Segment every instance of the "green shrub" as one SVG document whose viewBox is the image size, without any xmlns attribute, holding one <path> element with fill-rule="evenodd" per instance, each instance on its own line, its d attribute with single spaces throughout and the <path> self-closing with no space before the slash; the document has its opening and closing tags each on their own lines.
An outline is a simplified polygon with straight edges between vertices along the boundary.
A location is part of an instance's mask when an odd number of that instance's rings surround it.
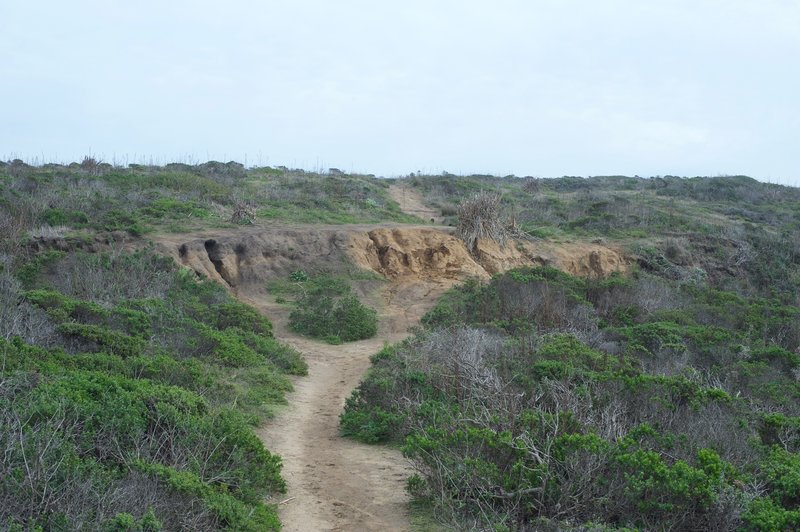
<svg viewBox="0 0 800 532">
<path fill-rule="evenodd" d="M 206 308 L 200 315 L 201 320 L 208 324 L 220 329 L 237 328 L 246 331 L 252 331 L 259 334 L 271 336 L 272 326 L 268 319 L 253 308 L 236 301 L 231 301 Z"/>
<path fill-rule="evenodd" d="M 249 347 L 279 368 L 291 374 L 298 375 L 307 375 L 307 364 L 300 353 L 295 349 L 288 345 L 280 342 L 271 336 L 250 332 L 246 330 L 239 330 L 237 333 L 240 339 Z"/>
<path fill-rule="evenodd" d="M 238 334 L 227 330 L 219 332 L 214 330 L 208 332 L 208 338 L 217 343 L 214 352 L 214 357 L 221 361 L 225 365 L 236 367 L 245 367 L 258 365 L 264 361 L 262 357 L 242 341 Z"/>
<path fill-rule="evenodd" d="M 105 472 L 112 474 L 134 457 L 150 460 L 151 465 L 168 477 L 196 479 L 195 486 L 209 486 L 191 494 L 202 497 L 232 529 L 249 526 L 246 516 L 265 515 L 261 502 L 267 493 L 285 490 L 285 484 L 279 475 L 281 459 L 269 453 L 249 427 L 247 418 L 235 410 L 225 409 L 211 410 L 207 402 L 184 389 L 121 376 L 109 376 L 94 370 L 65 370 L 56 366 L 38 365 L 40 371 L 56 370 L 53 374 L 32 373 L 23 387 L 15 386 L 16 396 L 13 404 L 0 396 L 0 419 L 7 419 L 9 415 L 23 416 L 27 427 L 44 438 L 41 443 L 54 448 L 75 472 L 91 467 L 98 468 L 98 483 Z M 60 482 L 72 480 L 62 476 L 50 479 L 50 488 L 58 497 Z M 67 428 L 54 434 L 40 429 L 51 422 Z M 0 434 L 0 441 L 7 450 L 24 441 L 12 439 L 7 447 Z M 251 528 L 268 523 L 256 517 Z M 23 359 L 28 359 L 32 351 L 25 347 Z M 0 481 L 0 495 L 8 485 Z M 9 384 L 7 378 L 0 375 L 0 383 Z M 21 349 L 11 344 L 4 351 Z M 257 385 L 270 384 L 263 381 L 253 382 Z M 30 447 L 28 452 L 41 453 Z M 175 485 L 170 485 L 171 489 L 181 489 Z"/>
<path fill-rule="evenodd" d="M 199 218 L 207 218 L 210 214 L 208 210 L 193 201 L 181 201 L 171 198 L 164 197 L 153 200 L 145 207 L 139 210 L 143 215 L 158 219 L 171 219 L 192 217 Z"/>
<path fill-rule="evenodd" d="M 58 292 L 51 290 L 38 289 L 29 291 L 25 294 L 27 300 L 46 311 L 49 316 L 55 320 L 60 322 L 71 320 L 89 321 L 103 323 L 110 314 L 107 310 L 92 302 L 75 299 Z"/>
<path fill-rule="evenodd" d="M 174 490 L 192 495 L 200 498 L 215 515 L 219 518 L 224 529 L 234 531 L 253 531 L 280 530 L 280 523 L 274 509 L 267 506 L 263 502 L 244 503 L 224 491 L 205 482 L 196 475 L 187 471 L 179 471 L 156 464 L 139 462 L 134 465 L 142 471 L 154 476 Z"/>
<path fill-rule="evenodd" d="M 279 528 L 275 512 L 261 501 L 286 487 L 280 476 L 280 459 L 266 451 L 253 430 L 292 387 L 286 373 L 305 373 L 307 366 L 298 352 L 272 337 L 270 321 L 256 311 L 237 302 L 216 283 L 196 281 L 195 276 L 146 250 L 135 253 L 90 254 L 76 253 L 41 254 L 24 269 L 31 291 L 12 296 L 56 324 L 55 348 L 49 349 L 26 344 L 20 336 L 0 342 L 0 447 L 5 450 L 0 465 L 0 499 L 9 504 L 0 508 L 0 526 L 16 523 L 23 529 L 67 530 L 77 528 L 138 531 L 180 528 L 181 518 L 195 519 L 201 529 L 266 530 Z M 130 467 L 133 460 L 146 461 L 164 474 L 145 477 Z M 198 489 L 183 490 L 164 478 L 196 478 Z M 143 490 L 154 504 L 151 512 L 142 513 L 136 490 Z"/>
<path fill-rule="evenodd" d="M 85 212 L 66 210 L 58 208 L 49 208 L 43 213 L 42 217 L 44 222 L 51 226 L 68 226 L 74 228 L 86 227 L 89 223 L 89 217 Z"/>
<path fill-rule="evenodd" d="M 25 288 L 36 288 L 40 276 L 45 268 L 63 258 L 65 255 L 65 252 L 53 250 L 44 252 L 33 257 L 17 270 L 16 275 Z"/>
<path fill-rule="evenodd" d="M 292 271 L 289 276 L 289 280 L 293 282 L 304 282 L 309 281 L 310 278 L 306 272 L 302 270 Z"/>
<path fill-rule="evenodd" d="M 350 286 L 344 279 L 330 275 L 319 275 L 304 281 L 298 281 L 302 295 L 296 302 L 296 307 L 289 315 L 289 326 L 295 332 L 334 344 L 360 340 L 372 337 L 377 333 L 378 319 L 376 311 L 363 305 L 352 292 Z"/>
<path fill-rule="evenodd" d="M 140 222 L 139 218 L 134 214 L 121 209 L 113 209 L 104 213 L 98 221 L 93 225 L 98 229 L 105 231 L 123 231 L 135 236 L 140 236 L 147 232 L 148 228 Z"/>
<path fill-rule="evenodd" d="M 388 412 L 379 407 L 369 407 L 360 398 L 359 393 L 355 392 L 346 400 L 344 412 L 340 415 L 340 431 L 343 436 L 348 436 L 365 443 L 373 443 L 384 442 L 397 438 L 399 426 L 405 421 L 405 416 L 396 412 Z"/>
<path fill-rule="evenodd" d="M 73 323 L 63 323 L 57 327 L 58 332 L 69 337 L 74 337 L 96 343 L 101 350 L 106 350 L 111 353 L 118 355 L 124 358 L 134 356 L 141 354 L 145 346 L 145 342 L 140 338 L 133 337 L 101 326 L 87 324 Z"/>
<path fill-rule="evenodd" d="M 742 518 L 746 526 L 744 529 L 750 531 L 776 531 L 797 530 L 800 526 L 800 510 L 790 510 L 783 507 L 768 497 L 756 497 L 748 506 Z"/>
<path fill-rule="evenodd" d="M 158 532 L 163 529 L 163 525 L 157 518 L 150 508 L 139 520 L 135 519 L 133 515 L 129 513 L 120 513 L 104 525 L 103 529 L 107 532 Z"/>
<path fill-rule="evenodd" d="M 789 452 L 779 447 L 775 446 L 770 452 L 762 467 L 762 472 L 771 489 L 773 498 L 785 507 L 796 508 L 800 505 L 800 454 Z"/>
</svg>

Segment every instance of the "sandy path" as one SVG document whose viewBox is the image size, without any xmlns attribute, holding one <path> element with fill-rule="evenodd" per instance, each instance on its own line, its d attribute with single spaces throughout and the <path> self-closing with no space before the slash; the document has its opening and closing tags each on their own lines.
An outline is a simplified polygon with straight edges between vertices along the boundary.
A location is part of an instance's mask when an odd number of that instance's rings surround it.
<svg viewBox="0 0 800 532">
<path fill-rule="evenodd" d="M 394 184 L 389 186 L 388 192 L 391 198 L 398 203 L 401 209 L 404 213 L 416 216 L 426 221 L 432 221 L 436 223 L 441 223 L 442 219 L 441 212 L 429 207 L 424 204 L 422 195 L 417 191 L 406 186 Z"/>
<path fill-rule="evenodd" d="M 370 446 L 339 437 L 338 418 L 348 397 L 370 365 L 369 357 L 379 351 L 385 342 L 397 342 L 407 336 L 407 329 L 437 298 L 445 286 L 402 286 L 386 284 L 373 296 L 382 313 L 381 329 L 375 339 L 333 346 L 303 338 L 287 330 L 288 309 L 271 301 L 270 297 L 240 297 L 265 312 L 273 322 L 276 337 L 300 350 L 309 364 L 309 375 L 295 380 L 295 391 L 288 395 L 289 406 L 258 431 L 268 450 L 283 456 L 283 477 L 288 483 L 287 501 L 279 506 L 279 515 L 286 531 L 397 531 L 410 530 L 405 482 L 412 471 L 399 451 L 382 446 Z"/>
</svg>

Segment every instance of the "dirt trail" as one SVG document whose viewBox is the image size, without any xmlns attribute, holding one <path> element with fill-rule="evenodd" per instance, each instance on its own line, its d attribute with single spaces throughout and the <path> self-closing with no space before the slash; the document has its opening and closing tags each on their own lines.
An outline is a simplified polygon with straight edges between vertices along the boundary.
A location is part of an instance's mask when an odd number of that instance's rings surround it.
<svg viewBox="0 0 800 532">
<path fill-rule="evenodd" d="M 515 242 L 503 247 L 491 242 L 481 242 L 473 256 L 448 228 L 391 224 L 339 226 L 263 225 L 245 228 L 201 231 L 192 234 L 156 236 L 158 249 L 181 264 L 230 288 L 240 299 L 260 309 L 272 320 L 276 337 L 301 351 L 309 364 L 309 376 L 295 379 L 295 391 L 288 396 L 288 406 L 258 431 L 269 450 L 282 456 L 288 491 L 278 509 L 285 531 L 337 530 L 409 530 L 408 502 L 404 487 L 411 470 L 398 451 L 384 447 L 363 445 L 338 436 L 338 417 L 347 398 L 370 366 L 370 356 L 378 352 L 385 342 L 399 342 L 446 289 L 468 278 L 488 279 L 493 274 L 519 266 L 536 264 L 551 265 L 574 275 L 601 276 L 626 269 L 628 260 L 617 250 L 596 243 Z M 276 304 L 265 288 L 269 280 L 284 278 L 293 270 L 346 272 L 353 268 L 377 274 L 387 281 L 365 280 L 356 287 L 365 302 L 380 312 L 380 329 L 375 339 L 333 346 L 296 336 L 288 330 L 288 307 Z M 404 203 L 405 209 L 416 209 L 411 201 Z M 421 216 L 423 211 L 408 211 Z"/>
<path fill-rule="evenodd" d="M 401 209 L 404 213 L 416 216 L 426 221 L 432 221 L 435 223 L 441 223 L 443 219 L 440 212 L 425 205 L 421 193 L 406 186 L 394 184 L 390 186 L 388 190 L 390 197 L 399 204 Z"/>
<path fill-rule="evenodd" d="M 446 285 L 408 286 L 386 284 L 373 296 L 382 312 L 381 328 L 376 338 L 337 346 L 331 346 L 300 337 L 287 329 L 288 310 L 265 297 L 240 297 L 271 317 L 276 337 L 300 350 L 309 364 L 309 376 L 296 379 L 294 392 L 288 396 L 289 406 L 258 431 L 267 448 L 283 457 L 283 474 L 288 484 L 288 491 L 279 507 L 280 517 L 286 531 L 359 530 L 410 530 L 405 482 L 411 471 L 399 451 L 385 447 L 365 445 L 340 437 L 338 433 L 338 418 L 346 399 L 357 385 L 370 364 L 369 357 L 380 350 L 384 343 L 401 341 L 407 334 L 407 330 L 435 300 Z"/>
</svg>

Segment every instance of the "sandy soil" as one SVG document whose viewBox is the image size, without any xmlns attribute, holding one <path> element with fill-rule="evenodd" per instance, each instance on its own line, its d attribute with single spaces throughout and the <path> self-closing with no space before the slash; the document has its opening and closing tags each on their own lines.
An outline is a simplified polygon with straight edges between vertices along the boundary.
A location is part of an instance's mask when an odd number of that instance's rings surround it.
<svg viewBox="0 0 800 532">
<path fill-rule="evenodd" d="M 399 451 L 382 446 L 365 445 L 340 437 L 338 433 L 338 418 L 348 397 L 370 365 L 369 358 L 387 342 L 397 342 L 407 336 L 407 329 L 430 307 L 445 288 L 447 284 L 407 285 L 387 283 L 372 295 L 370 303 L 381 310 L 381 327 L 375 339 L 333 346 L 300 337 L 287 329 L 288 309 L 271 301 L 268 296 L 239 297 L 264 311 L 272 319 L 276 337 L 294 346 L 304 354 L 309 366 L 309 375 L 295 380 L 295 391 L 288 395 L 289 406 L 259 430 L 259 434 L 267 448 L 283 457 L 283 474 L 288 484 L 288 491 L 279 501 L 279 515 L 286 531 L 396 531 L 410 530 L 405 482 L 412 471 Z"/>
<path fill-rule="evenodd" d="M 432 221 L 435 223 L 441 223 L 443 219 L 440 211 L 430 208 L 424 204 L 422 195 L 417 191 L 406 186 L 394 184 L 390 186 L 388 190 L 390 197 L 400 205 L 401 210 L 407 214 L 416 216 L 426 221 Z"/>
</svg>

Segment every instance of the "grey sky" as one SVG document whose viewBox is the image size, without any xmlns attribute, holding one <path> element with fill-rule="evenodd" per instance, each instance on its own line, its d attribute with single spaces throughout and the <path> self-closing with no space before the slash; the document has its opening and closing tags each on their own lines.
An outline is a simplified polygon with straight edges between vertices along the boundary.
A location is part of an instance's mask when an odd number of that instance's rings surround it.
<svg viewBox="0 0 800 532">
<path fill-rule="evenodd" d="M 534 175 L 708 175 L 742 173 L 765 180 L 800 185 L 800 0 L 643 0 L 415 1 L 150 1 L 66 1 L 4 0 L 0 4 L 0 157 L 69 161 L 88 153 L 119 162 L 224 159 L 316 169 L 330 167 L 395 176 L 413 171 Z"/>
</svg>

